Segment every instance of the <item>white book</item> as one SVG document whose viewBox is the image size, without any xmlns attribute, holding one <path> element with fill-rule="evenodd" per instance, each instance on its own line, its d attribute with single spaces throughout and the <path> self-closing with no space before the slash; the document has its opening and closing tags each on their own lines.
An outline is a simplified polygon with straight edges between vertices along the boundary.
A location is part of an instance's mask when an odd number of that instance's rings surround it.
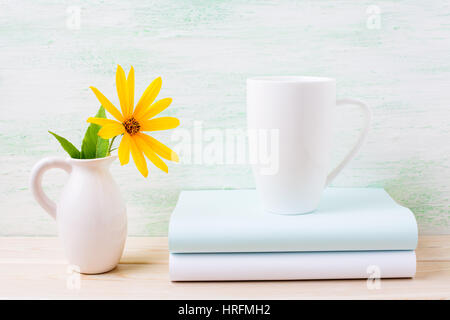
<svg viewBox="0 0 450 320">
<path fill-rule="evenodd" d="M 285 252 L 263 253 L 171 253 L 169 258 L 170 280 L 175 281 L 226 281 L 249 280 L 287 280 L 322 279 L 407 278 L 414 277 L 416 270 L 416 257 L 414 251 L 338 251 L 334 252 Z"/>
</svg>

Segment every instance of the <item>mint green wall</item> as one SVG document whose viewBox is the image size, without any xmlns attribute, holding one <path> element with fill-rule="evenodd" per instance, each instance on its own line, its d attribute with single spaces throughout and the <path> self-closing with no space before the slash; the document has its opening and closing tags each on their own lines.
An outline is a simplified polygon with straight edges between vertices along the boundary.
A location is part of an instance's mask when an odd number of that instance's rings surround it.
<svg viewBox="0 0 450 320">
<path fill-rule="evenodd" d="M 35 162 L 48 155 L 63 155 L 61 149 L 46 131 L 51 129 L 79 143 L 86 126 L 85 118 L 96 111 L 98 103 L 87 87 L 94 85 L 115 102 L 114 73 L 117 64 L 136 69 L 137 94 L 141 93 L 154 77 L 163 76 L 163 87 L 160 97 L 174 97 L 174 103 L 165 114 L 181 118 L 183 129 L 192 129 L 193 121 L 203 121 L 204 128 L 245 128 L 245 78 L 257 75 L 320 75 L 338 78 L 338 97 L 351 96 L 365 100 L 373 109 L 373 127 L 367 142 L 355 160 L 334 182 L 334 186 L 383 187 L 401 204 L 411 208 L 417 218 L 422 233 L 450 233 L 450 4 L 446 1 L 250 1 L 15 1 L 1 0 L 0 5 L 0 235 L 56 235 L 56 224 L 32 199 L 28 186 L 29 171 Z M 248 165 L 170 165 L 169 175 L 153 170 L 148 179 L 142 178 L 133 166 L 120 167 L 116 162 L 112 169 L 128 203 L 130 235 L 166 235 L 168 219 L 181 189 L 222 188 L 250 188 L 255 186 Z M 333 163 L 337 163 L 357 136 L 360 116 L 349 107 L 337 115 L 337 125 Z M 47 191 L 56 198 L 65 178 L 64 173 L 55 171 L 46 176 Z M 170 145 L 170 133 L 160 133 L 155 136 Z"/>
</svg>

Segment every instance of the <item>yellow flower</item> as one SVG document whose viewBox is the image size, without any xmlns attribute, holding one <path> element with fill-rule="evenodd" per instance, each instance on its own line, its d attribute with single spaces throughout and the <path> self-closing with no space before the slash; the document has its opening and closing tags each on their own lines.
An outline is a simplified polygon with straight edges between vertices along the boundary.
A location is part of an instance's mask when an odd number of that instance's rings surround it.
<svg viewBox="0 0 450 320">
<path fill-rule="evenodd" d="M 179 119 L 172 117 L 162 117 L 151 119 L 164 110 L 171 104 L 172 98 L 165 98 L 153 103 L 161 88 L 162 82 L 160 77 L 156 78 L 147 88 L 134 109 L 134 70 L 132 66 L 127 78 L 125 72 L 119 64 L 116 74 L 116 85 L 122 113 L 96 88 L 90 87 L 102 105 L 117 121 L 109 119 L 89 117 L 87 122 L 97 124 L 103 127 L 97 132 L 100 137 L 107 139 L 123 134 L 122 139 L 118 150 L 119 162 L 123 165 L 128 164 L 130 152 L 138 169 L 144 177 L 148 177 L 148 169 L 144 154 L 154 165 L 167 173 L 169 168 L 159 157 L 176 162 L 179 161 L 178 155 L 166 146 L 152 137 L 142 132 L 145 131 L 155 131 L 171 129 L 179 126 Z"/>
</svg>

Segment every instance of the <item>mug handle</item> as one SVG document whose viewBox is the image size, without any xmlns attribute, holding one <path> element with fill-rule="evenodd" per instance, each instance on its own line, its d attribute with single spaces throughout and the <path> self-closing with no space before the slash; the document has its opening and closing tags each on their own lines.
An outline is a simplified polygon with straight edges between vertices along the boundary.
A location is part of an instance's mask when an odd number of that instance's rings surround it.
<svg viewBox="0 0 450 320">
<path fill-rule="evenodd" d="M 72 167 L 67 159 L 58 158 L 52 157 L 48 157 L 50 158 L 45 158 L 36 163 L 31 172 L 30 187 L 34 197 L 44 210 L 46 210 L 52 218 L 56 219 L 56 204 L 51 200 L 48 197 L 44 192 L 42 188 L 42 179 L 45 172 L 50 169 L 55 168 L 63 169 L 68 173 L 72 172 Z"/>
<path fill-rule="evenodd" d="M 359 100 L 355 99 L 346 98 L 337 100 L 336 105 L 346 105 L 351 104 L 359 106 L 363 110 L 364 120 L 364 126 L 358 139 L 353 147 L 338 166 L 333 170 L 330 173 L 327 177 L 325 186 L 328 186 L 335 178 L 355 156 L 363 144 L 367 136 L 369 130 L 372 117 L 371 111 L 367 105 L 363 102 Z"/>
</svg>

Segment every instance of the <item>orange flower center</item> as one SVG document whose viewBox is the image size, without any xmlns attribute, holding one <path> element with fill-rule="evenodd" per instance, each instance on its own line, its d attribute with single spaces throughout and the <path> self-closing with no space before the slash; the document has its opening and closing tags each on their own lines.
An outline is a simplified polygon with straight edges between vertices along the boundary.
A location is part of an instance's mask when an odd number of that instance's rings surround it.
<svg viewBox="0 0 450 320">
<path fill-rule="evenodd" d="M 128 134 L 133 135 L 139 132 L 140 128 L 141 127 L 139 123 L 135 118 L 132 117 L 123 122 L 123 125 L 125 129 Z"/>
</svg>

